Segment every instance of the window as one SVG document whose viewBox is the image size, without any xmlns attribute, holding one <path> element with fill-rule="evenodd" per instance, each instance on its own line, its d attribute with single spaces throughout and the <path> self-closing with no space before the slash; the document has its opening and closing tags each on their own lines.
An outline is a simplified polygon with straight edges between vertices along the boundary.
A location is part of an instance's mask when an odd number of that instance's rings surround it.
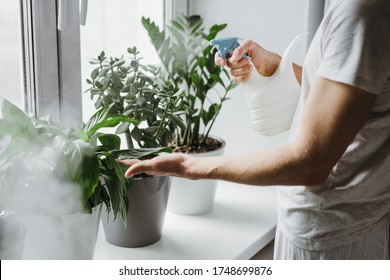
<svg viewBox="0 0 390 280">
<path fill-rule="evenodd" d="M 146 63 L 157 63 L 157 57 L 141 24 L 141 16 L 150 17 L 161 26 L 176 13 L 187 13 L 188 1 L 178 0 L 95 0 L 91 1 L 81 0 L 0 0 L 0 94 L 22 108 L 39 116 L 50 115 L 67 126 L 79 125 L 82 119 L 82 108 L 84 112 L 84 119 L 89 117 L 94 110 L 93 103 L 87 94 L 81 94 L 86 88 L 85 80 L 89 75 L 91 68 L 89 61 L 103 50 L 111 56 L 119 56 L 125 53 L 128 47 L 135 46 L 141 50 Z M 80 26 L 80 4 L 89 3 L 86 26 Z M 66 15 L 60 13 L 65 4 Z M 61 22 L 65 28 L 58 29 Z"/>
<path fill-rule="evenodd" d="M 20 66 L 21 59 L 20 58 L 20 18 L 19 16 L 20 12 L 19 1 L 11 0 L 0 0 L 0 95 L 21 108 L 24 109 L 24 105 L 22 91 L 22 86 Z"/>
</svg>

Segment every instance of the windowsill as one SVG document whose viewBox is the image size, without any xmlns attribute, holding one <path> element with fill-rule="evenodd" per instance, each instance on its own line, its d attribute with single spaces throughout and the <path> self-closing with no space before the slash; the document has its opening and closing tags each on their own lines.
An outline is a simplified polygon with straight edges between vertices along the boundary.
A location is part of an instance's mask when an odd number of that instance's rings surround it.
<svg viewBox="0 0 390 280">
<path fill-rule="evenodd" d="M 124 248 L 111 245 L 105 239 L 103 227 L 100 228 L 94 259 L 137 259 L 141 260 L 156 259 L 248 259 L 252 257 L 274 239 L 277 218 L 276 211 L 275 188 L 266 188 L 246 186 L 219 181 L 214 209 L 207 214 L 194 216 L 177 215 L 167 211 L 161 240 L 152 245 L 140 248 Z"/>
</svg>

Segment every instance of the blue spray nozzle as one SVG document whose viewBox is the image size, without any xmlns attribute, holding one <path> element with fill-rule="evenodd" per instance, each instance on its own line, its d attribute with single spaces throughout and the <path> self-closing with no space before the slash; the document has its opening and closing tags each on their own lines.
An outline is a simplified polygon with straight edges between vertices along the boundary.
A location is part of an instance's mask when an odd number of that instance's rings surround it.
<svg viewBox="0 0 390 280">
<path fill-rule="evenodd" d="M 224 59 L 226 60 L 227 59 L 227 55 L 230 54 L 231 55 L 234 50 L 241 45 L 239 43 L 238 41 L 243 39 L 235 37 L 224 37 L 226 38 L 214 39 L 210 41 L 210 45 L 215 46 L 217 46 L 218 51 L 220 52 L 220 56 Z M 245 54 L 244 57 L 246 56 Z"/>
</svg>

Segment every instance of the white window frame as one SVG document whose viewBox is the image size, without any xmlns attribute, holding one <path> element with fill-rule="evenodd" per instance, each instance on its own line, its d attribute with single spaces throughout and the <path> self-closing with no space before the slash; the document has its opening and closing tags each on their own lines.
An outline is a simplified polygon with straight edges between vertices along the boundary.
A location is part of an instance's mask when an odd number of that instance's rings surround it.
<svg viewBox="0 0 390 280">
<path fill-rule="evenodd" d="M 65 26 L 62 31 L 57 29 L 58 13 L 58 5 L 60 0 L 20 0 L 21 10 L 23 73 L 23 86 L 26 111 L 37 116 L 51 115 L 53 119 L 59 121 L 66 126 L 76 126 L 82 123 L 82 85 L 79 12 L 80 0 L 66 0 L 66 17 Z M 164 23 L 168 22 L 177 14 L 188 15 L 189 0 L 164 0 Z"/>
<path fill-rule="evenodd" d="M 34 114 L 38 116 L 51 115 L 54 120 L 61 121 L 64 125 L 71 126 L 80 123 L 81 117 L 81 81 L 80 32 L 78 16 L 79 6 L 79 0 L 65 0 L 67 3 L 67 20 L 65 30 L 61 31 L 57 30 L 57 0 L 20 0 L 21 6 L 22 28 L 22 40 L 24 91 L 25 103 L 26 111 Z"/>
</svg>

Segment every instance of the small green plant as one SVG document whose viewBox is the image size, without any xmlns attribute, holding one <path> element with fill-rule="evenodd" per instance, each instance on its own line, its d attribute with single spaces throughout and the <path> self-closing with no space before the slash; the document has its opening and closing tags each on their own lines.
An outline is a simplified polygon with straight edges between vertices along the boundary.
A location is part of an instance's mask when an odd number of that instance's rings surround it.
<svg viewBox="0 0 390 280">
<path fill-rule="evenodd" d="M 195 15 L 188 17 L 180 17 L 172 21 L 166 30 L 160 31 L 159 27 L 151 20 L 143 17 L 142 22 L 161 60 L 161 67 L 154 68 L 160 84 L 167 88 L 173 88 L 181 93 L 180 103 L 177 104 L 176 111 L 180 113 L 183 121 L 182 125 L 178 126 L 174 146 L 189 149 L 196 152 L 204 146 L 224 102 L 228 99 L 226 94 L 236 86 L 230 79 L 226 70 L 214 64 L 214 56 L 217 50 L 209 45 L 209 41 L 215 38 L 219 32 L 226 28 L 227 24 L 215 25 L 206 31 L 201 17 Z M 222 95 L 217 90 L 217 83 L 222 87 Z M 228 81 L 224 83 L 223 76 L 227 77 Z"/>
<path fill-rule="evenodd" d="M 99 132 L 100 129 L 106 127 L 115 127 L 124 123 L 130 123 L 138 126 L 138 121 L 124 115 L 110 115 L 116 105 L 117 104 L 113 103 L 109 105 L 101 107 L 89 120 L 84 126 L 83 129 L 85 139 L 93 139 L 94 142 L 98 141 L 102 144 L 97 147 L 96 154 L 99 162 L 100 178 L 95 200 L 102 198 L 110 203 L 104 202 L 109 213 L 112 210 L 115 220 L 118 214 L 126 226 L 127 213 L 129 208 L 129 192 L 134 179 L 125 179 L 124 174 L 126 167 L 119 163 L 118 160 L 128 158 L 140 159 L 153 157 L 163 153 L 167 153 L 171 152 L 171 148 L 162 147 L 152 148 L 120 149 L 121 145 L 121 139 L 117 134 L 103 133 Z"/>
<path fill-rule="evenodd" d="M 137 123 L 124 122 L 116 128 L 115 134 L 125 134 L 126 138 L 127 146 L 130 149 L 135 147 L 135 143 L 142 148 L 166 147 L 172 138 L 177 126 L 183 124 L 175 109 L 180 101 L 180 91 L 174 93 L 174 88 L 163 88 L 158 86 L 152 73 L 149 68 L 141 64 L 141 58 L 136 47 L 126 49 L 130 56 L 127 62 L 123 56 L 120 58 L 107 58 L 104 51 L 95 59 L 91 63 L 98 66 L 91 73 L 91 79 L 87 79 L 87 83 L 92 86 L 86 91 L 91 93 L 91 98 L 96 99 L 95 105 L 96 109 L 112 104 L 111 111 L 112 113 L 129 117 L 138 121 Z"/>
</svg>

